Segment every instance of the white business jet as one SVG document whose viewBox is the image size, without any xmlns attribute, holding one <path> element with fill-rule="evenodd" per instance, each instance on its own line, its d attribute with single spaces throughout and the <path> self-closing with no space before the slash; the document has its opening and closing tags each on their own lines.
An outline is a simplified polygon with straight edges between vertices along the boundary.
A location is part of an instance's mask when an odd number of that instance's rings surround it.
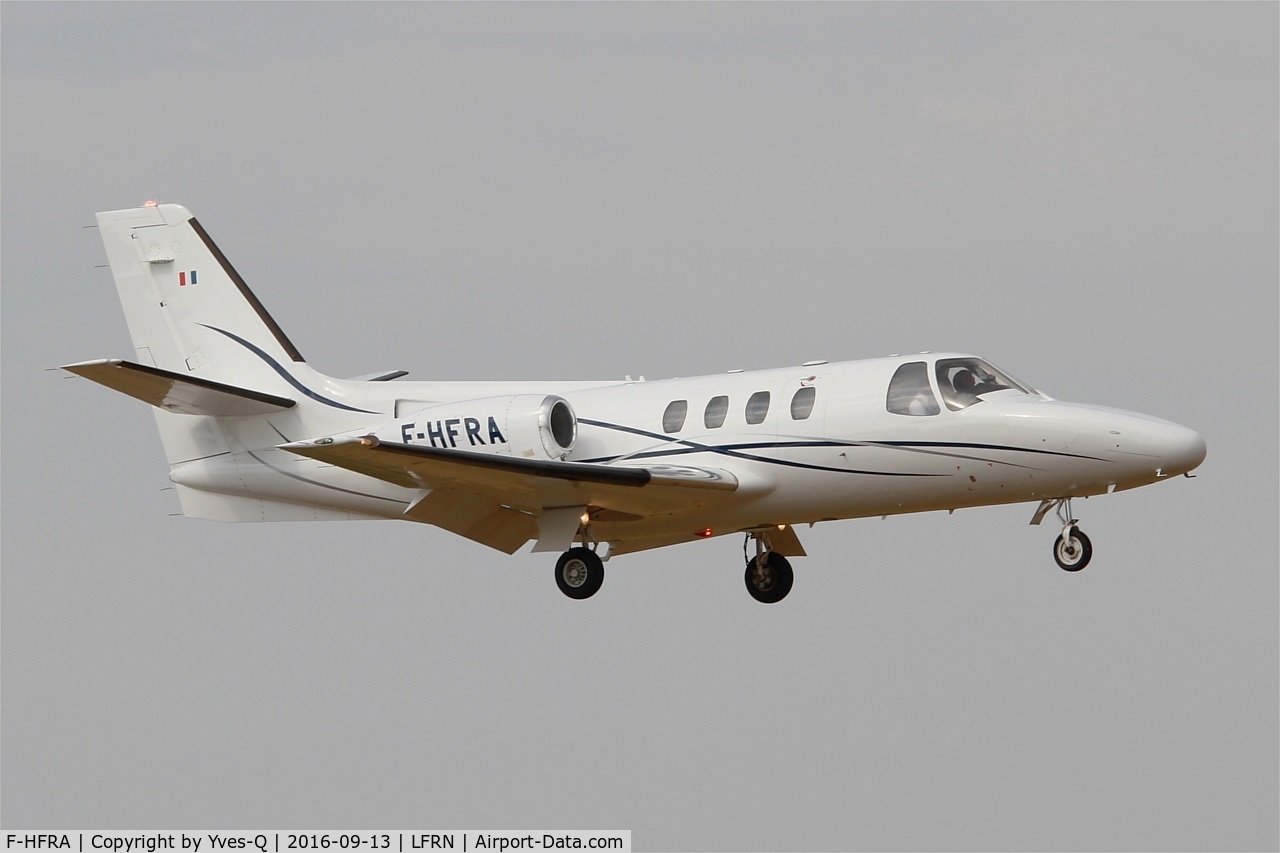
<svg viewBox="0 0 1280 853">
<path fill-rule="evenodd" d="M 746 589 L 758 602 L 780 602 L 793 586 L 790 558 L 805 555 L 796 528 L 822 521 L 1035 501 L 1032 525 L 1054 510 L 1062 526 L 1052 550 L 1059 567 L 1074 573 L 1089 564 L 1093 548 L 1072 514 L 1071 500 L 1187 476 L 1206 456 L 1206 443 L 1195 431 L 1144 414 L 1056 401 L 979 357 L 958 353 L 933 353 L 656 381 L 396 381 L 404 370 L 340 380 L 313 370 L 195 218 L 182 205 L 149 203 L 143 207 L 97 214 L 97 221 L 136 352 L 135 361 L 112 359 L 69 364 L 65 369 L 151 404 L 184 515 L 223 521 L 277 521 L 388 518 L 428 523 L 509 554 L 534 539 L 534 552 L 560 552 L 554 579 L 567 597 L 584 600 L 600 590 L 607 558 L 727 534 L 744 535 Z"/>
</svg>

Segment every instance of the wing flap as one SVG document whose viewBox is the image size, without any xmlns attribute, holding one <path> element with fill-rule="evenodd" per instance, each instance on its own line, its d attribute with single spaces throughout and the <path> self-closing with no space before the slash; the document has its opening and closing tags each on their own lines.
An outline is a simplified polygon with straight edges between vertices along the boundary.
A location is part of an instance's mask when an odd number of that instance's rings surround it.
<svg viewBox="0 0 1280 853">
<path fill-rule="evenodd" d="M 388 442 L 369 437 L 313 440 L 281 445 L 283 449 L 409 488 L 455 491 L 487 496 L 500 506 L 535 514 L 548 507 L 593 506 L 642 516 L 692 507 L 735 492 L 739 480 L 727 470 L 663 465 L 640 467 L 536 460 Z"/>
<path fill-rule="evenodd" d="M 538 535 L 538 528 L 534 517 L 502 505 L 490 498 L 452 489 L 439 489 L 425 494 L 414 502 L 404 515 L 411 520 L 428 523 L 492 548 L 511 555 L 530 539 Z"/>
<path fill-rule="evenodd" d="M 296 405 L 294 400 L 117 359 L 105 359 L 66 365 L 63 369 L 140 400 L 163 410 L 183 414 L 214 416 L 240 416 L 270 414 L 286 410 Z"/>
</svg>

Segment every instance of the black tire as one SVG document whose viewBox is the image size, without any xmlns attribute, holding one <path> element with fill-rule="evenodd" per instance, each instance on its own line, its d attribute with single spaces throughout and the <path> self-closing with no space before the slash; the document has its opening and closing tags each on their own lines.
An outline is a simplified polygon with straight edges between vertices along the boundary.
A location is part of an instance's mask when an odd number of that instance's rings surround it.
<svg viewBox="0 0 1280 853">
<path fill-rule="evenodd" d="M 1055 560 L 1060 568 L 1069 572 L 1077 572 L 1083 570 L 1090 562 L 1092 555 L 1092 547 L 1089 538 L 1077 528 L 1073 527 L 1068 536 L 1060 535 L 1055 541 L 1053 551 Z"/>
<path fill-rule="evenodd" d="M 568 550 L 558 559 L 555 570 L 555 577 L 558 588 L 568 597 L 579 600 L 591 597 L 601 588 L 604 578 L 603 562 L 590 548 L 576 547 Z"/>
<path fill-rule="evenodd" d="M 747 589 L 753 598 L 762 603 L 768 604 L 777 603 L 787 596 L 792 589 L 794 578 L 794 574 L 788 559 L 775 552 L 768 552 L 754 558 L 747 564 L 744 578 Z"/>
</svg>

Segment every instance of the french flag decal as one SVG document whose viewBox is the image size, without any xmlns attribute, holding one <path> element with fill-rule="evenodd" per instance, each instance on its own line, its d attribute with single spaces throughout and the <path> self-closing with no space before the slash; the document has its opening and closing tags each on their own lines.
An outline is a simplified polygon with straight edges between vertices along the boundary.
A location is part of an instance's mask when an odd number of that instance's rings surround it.
<svg viewBox="0 0 1280 853">
<path fill-rule="evenodd" d="M 179 286 L 186 286 L 189 284 L 193 286 L 197 285 L 197 271 L 193 270 L 188 272 L 179 272 Z"/>
</svg>

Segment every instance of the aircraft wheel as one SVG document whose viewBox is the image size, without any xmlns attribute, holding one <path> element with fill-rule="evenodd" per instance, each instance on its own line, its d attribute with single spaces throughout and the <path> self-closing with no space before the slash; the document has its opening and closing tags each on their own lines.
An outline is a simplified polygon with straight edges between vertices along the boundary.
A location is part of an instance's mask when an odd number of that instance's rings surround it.
<svg viewBox="0 0 1280 853">
<path fill-rule="evenodd" d="M 793 585 L 794 575 L 788 560 L 780 554 L 770 551 L 753 558 L 746 566 L 745 581 L 748 592 L 758 601 L 766 604 L 777 603 L 787 596 Z"/>
<path fill-rule="evenodd" d="M 604 577 L 603 561 L 590 548 L 576 547 L 568 550 L 557 561 L 555 572 L 556 583 L 561 591 L 568 597 L 579 600 L 589 598 L 601 588 Z"/>
<path fill-rule="evenodd" d="M 1077 572 L 1083 570 L 1090 562 L 1092 555 L 1092 547 L 1089 538 L 1077 528 L 1072 527 L 1069 534 L 1059 536 L 1054 544 L 1054 557 L 1059 567 L 1068 572 Z"/>
</svg>

